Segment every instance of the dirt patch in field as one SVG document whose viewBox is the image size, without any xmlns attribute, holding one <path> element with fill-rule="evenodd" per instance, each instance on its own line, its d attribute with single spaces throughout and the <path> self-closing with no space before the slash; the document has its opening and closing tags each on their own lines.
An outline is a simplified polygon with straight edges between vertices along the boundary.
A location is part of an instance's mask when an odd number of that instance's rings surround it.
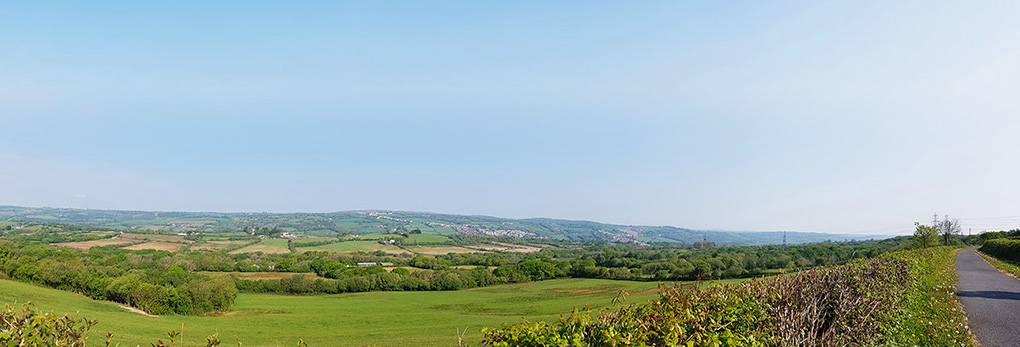
<svg viewBox="0 0 1020 347">
<path fill-rule="evenodd" d="M 51 245 L 83 250 L 87 250 L 93 247 L 118 246 L 138 242 L 138 240 L 118 238 L 120 237 L 114 237 L 114 238 L 86 241 L 63 243 L 55 243 Z"/>
<path fill-rule="evenodd" d="M 249 243 L 252 241 L 240 240 L 235 241 L 202 241 L 194 243 L 190 249 L 197 251 L 217 251 L 224 250 Z"/>
<path fill-rule="evenodd" d="M 150 314 L 146 312 L 136 308 L 128 306 L 122 305 L 117 305 L 120 307 L 131 312 L 145 316 L 150 317 L 158 317 L 160 316 Z"/>
<path fill-rule="evenodd" d="M 407 247 L 407 249 L 415 253 L 427 255 L 445 255 L 451 253 L 489 253 L 485 250 L 454 246 L 422 246 L 418 247 Z"/>
<path fill-rule="evenodd" d="M 290 253 L 289 249 L 285 247 L 280 247 L 272 245 L 259 244 L 255 244 L 229 252 L 229 254 L 252 253 L 261 252 L 265 254 L 281 254 Z"/>
<path fill-rule="evenodd" d="M 139 244 L 123 247 L 121 249 L 134 250 L 157 250 L 175 252 L 181 249 L 185 245 L 181 243 L 155 242 L 147 242 Z"/>
<path fill-rule="evenodd" d="M 191 241 L 185 240 L 184 236 L 178 235 L 160 235 L 138 234 L 125 233 L 118 236 L 125 239 L 130 239 L 152 241 L 168 242 L 181 243 L 191 243 Z"/>
</svg>

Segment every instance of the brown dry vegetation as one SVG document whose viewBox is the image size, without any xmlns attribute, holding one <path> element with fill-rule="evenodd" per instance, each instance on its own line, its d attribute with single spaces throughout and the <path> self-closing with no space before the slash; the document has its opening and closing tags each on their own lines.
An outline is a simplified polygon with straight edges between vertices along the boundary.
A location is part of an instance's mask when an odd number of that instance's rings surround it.
<svg viewBox="0 0 1020 347">
<path fill-rule="evenodd" d="M 445 255 L 449 253 L 489 253 L 484 250 L 455 246 L 420 246 L 418 247 L 405 247 L 409 250 L 417 254 L 430 255 Z"/>
<path fill-rule="evenodd" d="M 246 240 L 236 240 L 232 241 L 208 241 L 198 242 L 193 245 L 189 250 L 202 251 L 217 251 L 224 250 L 228 249 L 232 247 L 243 245 L 250 242 Z"/>
<path fill-rule="evenodd" d="M 134 250 L 157 250 L 175 252 L 181 249 L 184 245 L 183 243 L 161 242 L 144 242 L 146 243 L 137 244 L 129 246 L 123 247 L 121 249 Z"/>
<path fill-rule="evenodd" d="M 97 240 L 65 243 L 55 243 L 51 245 L 83 250 L 87 250 L 93 247 L 118 246 L 138 242 L 137 240 L 125 239 L 114 237 L 115 238 Z"/>
<path fill-rule="evenodd" d="M 191 243 L 192 241 L 185 240 L 183 236 L 177 235 L 157 235 L 139 234 L 123 233 L 119 237 L 127 239 L 143 240 L 152 241 L 168 242 L 181 243 Z"/>
<path fill-rule="evenodd" d="M 290 250 L 287 248 L 269 244 L 260 243 L 245 247 L 229 252 L 229 254 L 252 253 L 261 252 L 265 254 L 283 254 L 290 253 Z"/>
<path fill-rule="evenodd" d="M 526 245 L 518 245 L 503 243 L 495 242 L 490 245 L 484 245 L 472 246 L 472 248 L 481 249 L 489 251 L 506 252 L 533 253 L 542 250 L 542 248 L 534 246 Z"/>
</svg>

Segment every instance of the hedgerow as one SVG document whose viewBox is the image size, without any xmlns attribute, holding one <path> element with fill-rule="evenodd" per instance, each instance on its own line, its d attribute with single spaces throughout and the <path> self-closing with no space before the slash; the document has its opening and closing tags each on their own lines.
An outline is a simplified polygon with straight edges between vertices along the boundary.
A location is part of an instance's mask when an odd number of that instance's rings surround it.
<svg viewBox="0 0 1020 347">
<path fill-rule="evenodd" d="M 485 343 L 496 346 L 843 346 L 876 338 L 892 316 L 909 281 L 906 263 L 892 259 L 877 259 L 866 262 L 808 271 L 777 279 L 747 282 L 739 285 L 703 286 L 688 284 L 662 288 L 659 299 L 646 304 L 625 306 L 616 311 L 602 311 L 594 318 L 578 312 L 562 318 L 556 325 L 526 322 L 504 325 L 501 329 L 484 329 Z"/>
<path fill-rule="evenodd" d="M 1016 261 L 1020 261 L 1020 239 L 1013 239 L 999 238 L 997 239 L 992 239 L 985 241 L 983 245 L 979 248 L 979 251 L 996 257 Z"/>
<path fill-rule="evenodd" d="M 661 289 L 660 298 L 647 304 L 626 306 L 615 311 L 603 310 L 593 317 L 590 312 L 578 312 L 562 317 L 556 324 L 524 322 L 504 325 L 496 329 L 483 329 L 484 343 L 494 346 L 849 346 L 872 345 L 915 346 L 967 346 L 971 344 L 970 333 L 961 307 L 955 296 L 954 251 L 946 246 L 926 249 L 894 252 L 879 258 L 840 266 L 804 271 L 788 276 L 764 280 L 754 280 L 737 285 L 705 286 L 686 284 Z"/>
</svg>

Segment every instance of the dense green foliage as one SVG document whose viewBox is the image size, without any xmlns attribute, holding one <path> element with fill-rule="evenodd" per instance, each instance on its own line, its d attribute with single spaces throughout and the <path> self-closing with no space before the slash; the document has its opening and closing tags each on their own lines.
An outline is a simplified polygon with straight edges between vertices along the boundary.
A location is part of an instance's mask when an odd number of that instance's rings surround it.
<svg viewBox="0 0 1020 347">
<path fill-rule="evenodd" d="M 1000 258 L 1016 261 L 1020 261 L 1020 239 L 995 238 L 995 239 L 986 240 L 979 250 L 984 253 Z"/>
<path fill-rule="evenodd" d="M 151 251 L 129 251 L 104 248 L 94 248 L 87 253 L 40 244 L 0 241 L 0 272 L 11 278 L 78 293 L 95 299 L 115 301 L 133 306 L 153 314 L 195 314 L 228 309 L 232 304 L 237 291 L 233 282 L 227 279 L 219 279 L 193 273 L 185 269 L 186 264 L 177 262 L 172 253 Z"/>
</svg>

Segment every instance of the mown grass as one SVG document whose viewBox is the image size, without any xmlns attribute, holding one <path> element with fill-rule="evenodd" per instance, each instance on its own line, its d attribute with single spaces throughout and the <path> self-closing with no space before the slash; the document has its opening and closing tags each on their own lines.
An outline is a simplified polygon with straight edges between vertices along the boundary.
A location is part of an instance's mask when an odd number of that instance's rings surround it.
<svg viewBox="0 0 1020 347">
<path fill-rule="evenodd" d="M 966 321 L 966 316 L 956 294 L 957 274 L 955 266 L 957 249 L 946 247 L 936 247 L 927 249 L 896 252 L 885 256 L 903 260 L 908 263 L 913 283 L 905 298 L 905 306 L 898 314 L 894 325 L 889 327 L 883 340 L 878 342 L 882 345 L 907 346 L 973 346 L 973 336 Z"/>
<path fill-rule="evenodd" d="M 419 244 L 440 244 L 445 243 L 451 241 L 451 239 L 445 236 L 436 234 L 410 234 L 408 236 L 409 242 L 415 242 Z"/>
<path fill-rule="evenodd" d="M 621 288 L 629 292 L 627 303 L 643 302 L 656 297 L 657 283 L 585 279 L 564 279 L 442 292 L 377 292 L 330 295 L 297 296 L 266 294 L 239 294 L 231 313 L 212 316 L 175 316 L 147 317 L 129 312 L 115 304 L 97 301 L 71 293 L 8 280 L 0 280 L 0 304 L 32 302 L 40 309 L 81 316 L 100 321 L 90 332 L 92 344 L 100 345 L 108 331 L 114 333 L 114 342 L 123 346 L 148 345 L 172 330 L 179 330 L 184 325 L 184 346 L 204 345 L 204 336 L 219 333 L 221 340 L 233 342 L 236 335 L 245 346 L 293 345 L 299 337 L 312 346 L 456 346 L 456 331 L 467 329 L 465 341 L 474 346 L 480 345 L 481 327 L 496 326 L 525 318 L 532 320 L 557 320 L 560 314 L 589 305 L 593 309 L 609 306 Z"/>
</svg>

